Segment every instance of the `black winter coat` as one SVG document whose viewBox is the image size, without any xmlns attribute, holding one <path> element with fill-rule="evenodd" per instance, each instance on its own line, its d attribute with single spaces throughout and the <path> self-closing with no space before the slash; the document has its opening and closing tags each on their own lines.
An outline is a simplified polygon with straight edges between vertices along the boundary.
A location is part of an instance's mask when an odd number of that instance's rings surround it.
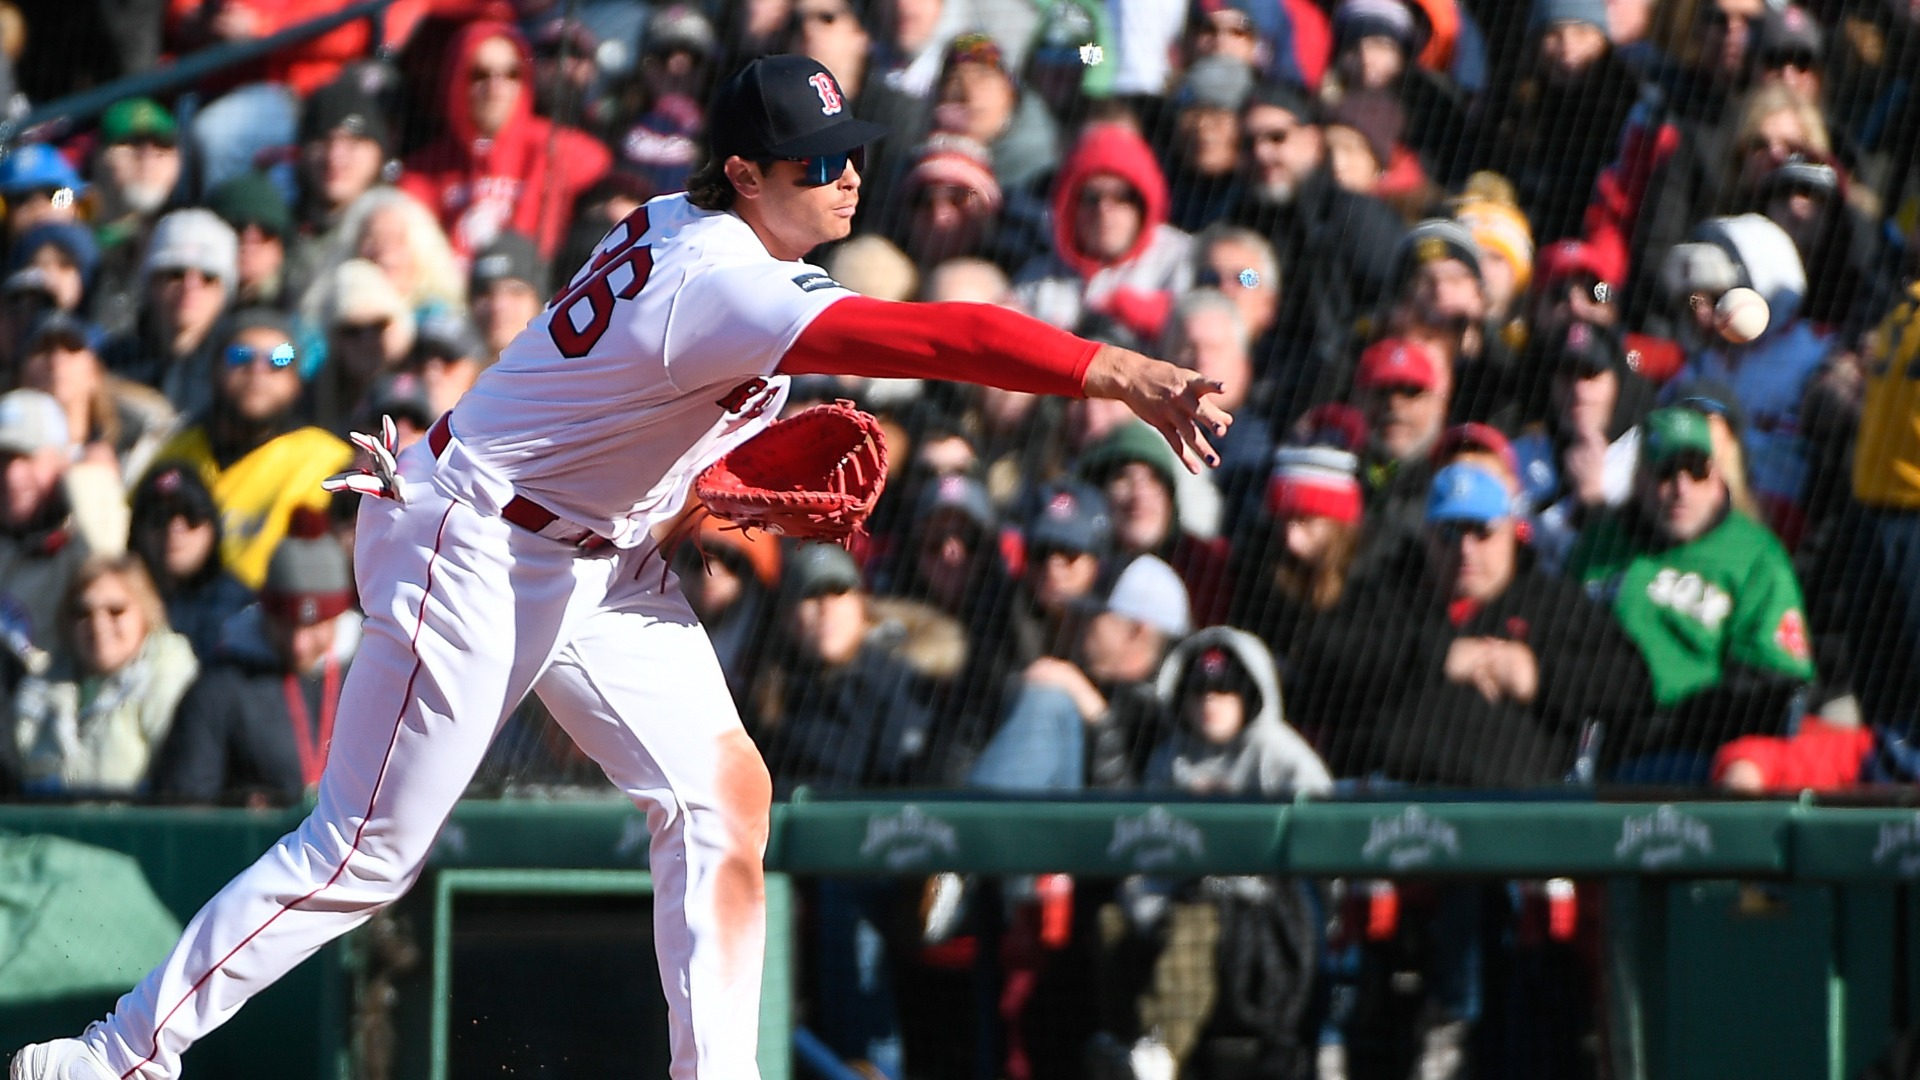
<svg viewBox="0 0 1920 1080">
<path fill-rule="evenodd" d="M 1523 552 L 1522 565 L 1505 593 L 1493 602 L 1466 613 L 1451 612 L 1428 584 L 1402 590 L 1385 581 L 1358 596 L 1344 619 L 1324 621 L 1313 657 L 1347 685 L 1371 686 L 1384 700 L 1371 726 L 1367 768 L 1398 781 L 1461 786 L 1500 787 L 1553 784 L 1564 779 L 1573 766 L 1584 724 L 1591 719 L 1618 726 L 1652 710 L 1650 682 L 1643 660 L 1606 611 L 1588 601 L 1580 587 L 1536 572 Z M 1478 637 L 1520 641 L 1531 647 L 1539 666 L 1538 692 L 1530 705 L 1488 702 L 1474 688 L 1449 681 L 1444 674 L 1445 657 L 1456 640 Z"/>
<path fill-rule="evenodd" d="M 1287 361 L 1290 371 L 1262 370 L 1262 377 L 1283 385 L 1289 413 L 1279 418 L 1283 424 L 1309 401 L 1325 399 L 1315 388 L 1337 383 L 1344 366 L 1348 334 L 1356 321 L 1379 303 L 1391 286 L 1395 251 L 1407 228 L 1399 215 L 1383 201 L 1340 188 L 1325 165 L 1305 180 L 1293 200 L 1284 207 L 1263 203 L 1244 189 L 1235 200 L 1232 221 L 1267 236 L 1274 247 L 1281 272 L 1281 308 L 1276 319 L 1276 337 L 1291 346 L 1274 352 Z"/>
<path fill-rule="evenodd" d="M 1474 168 L 1490 169 L 1509 177 L 1532 224 L 1536 248 L 1581 233 L 1583 215 L 1599 174 L 1617 153 L 1619 132 L 1640 96 L 1639 79 L 1610 51 L 1580 81 L 1560 87 L 1535 76 L 1520 77 L 1471 138 L 1470 148 L 1454 171 L 1459 175 Z"/>
<path fill-rule="evenodd" d="M 797 662 L 789 674 L 780 720 L 765 734 L 763 748 L 780 792 L 805 783 L 828 789 L 899 786 L 933 780 L 937 730 L 932 688 L 926 679 L 880 645 L 866 643 L 850 661 L 833 669 Z"/>
<path fill-rule="evenodd" d="M 254 657 L 236 658 L 230 655 L 197 678 L 181 701 L 167 739 L 155 761 L 150 779 L 154 795 L 160 800 L 201 804 L 245 802 L 258 796 L 275 805 L 290 805 L 304 798 L 305 785 L 286 693 L 287 676 L 278 664 Z M 305 737 L 318 743 L 317 725 L 322 714 L 325 678 L 318 673 L 295 680 L 306 702 L 309 725 Z M 344 683 L 346 664 L 342 663 L 337 677 Z"/>
</svg>

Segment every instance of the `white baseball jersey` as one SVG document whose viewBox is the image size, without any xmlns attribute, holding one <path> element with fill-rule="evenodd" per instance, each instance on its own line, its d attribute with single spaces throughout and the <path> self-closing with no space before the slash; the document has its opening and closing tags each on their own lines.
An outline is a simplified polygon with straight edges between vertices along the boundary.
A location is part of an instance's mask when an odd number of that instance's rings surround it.
<svg viewBox="0 0 1920 1080">
<path fill-rule="evenodd" d="M 827 306 L 852 294 L 815 265 L 773 259 L 747 224 L 731 213 L 700 210 L 678 194 L 653 199 L 610 232 L 587 265 L 478 380 L 452 414 L 452 431 L 475 465 L 561 516 L 631 547 L 643 540 L 648 526 L 677 514 L 696 473 L 776 417 L 787 385 L 773 370 L 803 329 Z"/>
</svg>

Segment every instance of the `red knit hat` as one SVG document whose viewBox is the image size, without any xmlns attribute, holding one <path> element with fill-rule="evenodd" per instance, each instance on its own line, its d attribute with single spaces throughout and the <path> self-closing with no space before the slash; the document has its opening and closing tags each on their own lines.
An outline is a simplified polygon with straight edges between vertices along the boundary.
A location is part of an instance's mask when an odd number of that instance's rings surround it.
<svg viewBox="0 0 1920 1080">
<path fill-rule="evenodd" d="M 1325 517 L 1350 525 L 1359 522 L 1363 510 L 1361 489 L 1357 478 L 1358 459 L 1351 453 L 1328 446 L 1283 447 L 1275 454 L 1275 467 L 1267 490 L 1267 509 L 1276 518 Z"/>
<path fill-rule="evenodd" d="M 973 192 L 987 213 L 997 213 L 1002 205 L 1003 192 L 992 171 L 989 151 L 975 141 L 962 135 L 939 133 L 932 136 L 920 147 L 902 186 L 909 197 L 924 187 L 936 184 L 950 185 Z"/>
</svg>

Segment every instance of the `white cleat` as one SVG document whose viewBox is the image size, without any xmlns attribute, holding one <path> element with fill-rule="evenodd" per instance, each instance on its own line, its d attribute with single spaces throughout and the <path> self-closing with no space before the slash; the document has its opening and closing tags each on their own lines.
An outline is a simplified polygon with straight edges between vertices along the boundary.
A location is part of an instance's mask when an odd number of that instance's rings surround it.
<svg viewBox="0 0 1920 1080">
<path fill-rule="evenodd" d="M 49 1042 L 29 1045 L 18 1051 L 11 1063 L 9 1080 L 119 1080 L 117 1073 L 97 1057 L 91 1047 L 77 1039 L 60 1039 Z"/>
</svg>

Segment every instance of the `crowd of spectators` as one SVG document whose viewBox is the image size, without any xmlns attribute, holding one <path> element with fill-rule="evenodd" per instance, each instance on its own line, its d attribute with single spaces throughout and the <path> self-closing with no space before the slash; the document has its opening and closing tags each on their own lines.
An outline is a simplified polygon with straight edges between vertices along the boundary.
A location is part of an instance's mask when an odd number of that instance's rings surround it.
<svg viewBox="0 0 1920 1080">
<path fill-rule="evenodd" d="M 758 54 L 803 51 L 836 74 L 853 113 L 890 129 L 862 160 L 855 236 L 811 258 L 866 295 L 1006 304 L 1076 333 L 1162 355 L 1216 379 L 1237 421 L 1200 477 L 1119 407 L 920 381 L 796 379 L 793 405 L 848 396 L 883 418 L 895 467 L 868 534 L 846 551 L 704 526 L 671 556 L 780 791 L 925 786 L 1049 792 L 1134 789 L 1259 796 L 1407 783 L 1493 788 L 1641 782 L 1767 791 L 1913 779 L 1920 700 L 1920 184 L 1920 5 L 1898 0 L 752 0 L 720 2 L 397 0 L 376 26 L 355 22 L 175 91 L 23 131 L 0 163 L 0 459 L 0 795 L 284 804 L 312 788 L 357 636 L 350 556 L 354 508 L 317 485 L 353 458 L 345 436 L 389 417 L 417 440 L 634 207 L 684 186 L 705 155 L 706 101 L 721 77 Z M 12 116 L 199 49 L 252 41 L 343 6 L 330 0 L 140 0 L 43 13 L 0 2 L 0 102 Z M 594 778 L 530 703 L 510 723 L 481 779 L 496 788 Z M 1723 334 L 1717 302 L 1737 287 L 1763 296 L 1771 318 L 1751 342 Z"/>
<path fill-rule="evenodd" d="M 1248 631 L 1274 663 L 1282 718 L 1335 782 L 1521 786 L 1634 780 L 1765 788 L 1903 776 L 1916 689 L 1915 436 L 1910 238 L 1920 20 L 1894 3 L 1313 0 L 1054 0 L 784 0 L 709 8 L 618 0 L 567 12 L 534 0 L 401 0 L 371 35 L 361 22 L 249 61 L 167 98 L 136 96 L 25 132 L 0 165 L 7 243 L 0 344 L 7 379 L 4 594 L 17 715 L 0 785 L 43 794 L 180 793 L 173 774 L 124 763 L 96 787 L 70 762 L 111 709 L 48 726 L 48 678 L 100 703 L 71 624 L 102 558 L 135 557 L 106 580 L 149 585 L 166 609 L 145 634 L 190 642 L 195 685 L 244 664 L 275 555 L 289 539 L 351 538 L 352 506 L 327 501 L 313 481 L 350 460 L 345 434 L 391 415 L 406 440 L 423 434 L 632 208 L 684 185 L 704 156 L 706 101 L 720 77 L 752 55 L 801 50 L 836 72 L 853 112 L 890 128 L 863 160 L 856 236 L 812 257 L 856 292 L 1006 304 L 1087 336 L 1155 351 L 1215 378 L 1237 422 L 1199 478 L 1115 407 L 916 382 L 800 379 L 795 402 L 850 396 L 884 417 L 898 466 L 868 537 L 840 556 L 709 530 L 678 564 L 782 789 L 913 785 L 1116 789 L 1147 784 L 1155 757 L 1192 734 L 1155 681 L 1197 628 Z M 256 39 L 332 7 L 235 2 L 154 9 L 149 34 L 98 28 L 99 58 L 62 68 L 46 56 L 81 32 L 27 18 L 7 51 L 14 114 L 166 56 Z M 510 740 L 488 775 L 501 784 L 563 778 L 579 762 L 536 738 Z M 202 733 L 202 693 L 176 722 L 151 705 L 140 742 L 154 768 Z M 1763 296 L 1771 319 L 1750 343 L 1720 333 L 1716 302 L 1735 287 Z M 315 705 L 295 741 L 317 739 L 329 706 L 323 671 L 293 671 Z M 234 780 L 211 797 L 290 798 Z"/>
</svg>

